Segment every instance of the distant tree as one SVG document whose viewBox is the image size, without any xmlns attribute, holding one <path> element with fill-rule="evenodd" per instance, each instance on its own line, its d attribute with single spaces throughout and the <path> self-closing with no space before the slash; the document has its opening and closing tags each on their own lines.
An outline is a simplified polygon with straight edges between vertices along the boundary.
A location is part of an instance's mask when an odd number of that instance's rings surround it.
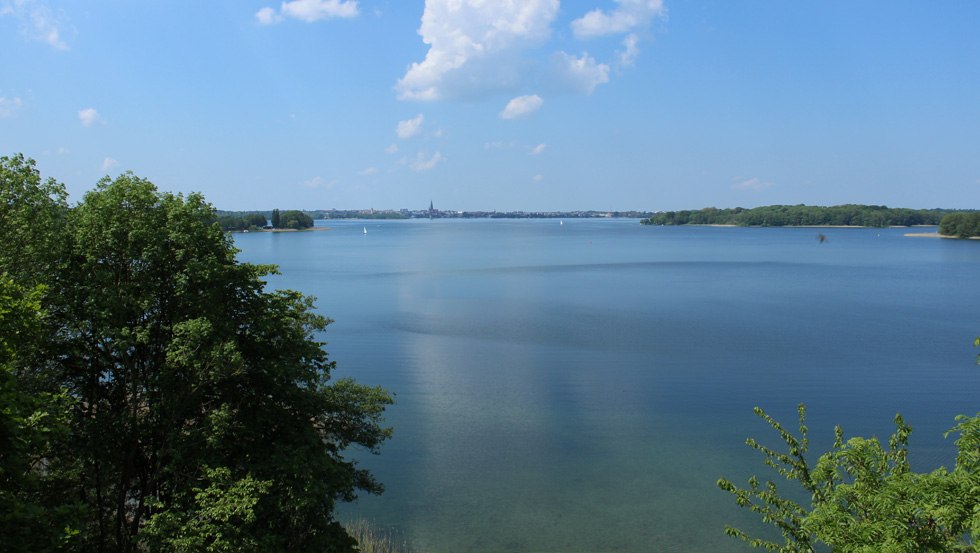
<svg viewBox="0 0 980 553">
<path fill-rule="evenodd" d="M 271 217 L 271 226 L 275 229 L 281 228 L 281 217 L 279 209 L 273 209 Z"/>
<path fill-rule="evenodd" d="M 280 222 L 281 228 L 294 229 L 298 229 L 311 228 L 314 224 L 313 219 L 308 215 L 301 211 L 295 210 L 288 210 L 281 213 L 280 218 Z"/>
<path fill-rule="evenodd" d="M 249 213 L 242 218 L 247 228 L 261 228 L 265 227 L 269 223 L 265 215 L 261 213 Z"/>
<path fill-rule="evenodd" d="M 267 224 L 267 219 L 262 213 L 248 213 L 241 215 L 230 213 L 224 213 L 217 216 L 217 220 L 222 229 L 228 231 L 238 231 L 264 228 Z"/>
<path fill-rule="evenodd" d="M 226 231 L 237 231 L 244 230 L 247 228 L 245 220 L 243 218 L 233 215 L 219 215 L 217 221 L 221 228 Z"/>
<path fill-rule="evenodd" d="M 827 207 L 801 205 L 783 205 L 762 206 L 750 209 L 737 208 L 729 209 L 706 208 L 696 211 L 663 212 L 655 214 L 642 222 L 646 224 L 665 225 L 700 224 L 729 224 L 743 226 L 787 226 L 818 225 L 882 227 L 892 225 L 937 224 L 944 211 L 940 210 L 925 210 L 891 209 L 883 206 L 846 205 Z"/>
<path fill-rule="evenodd" d="M 963 238 L 967 238 L 980 236 L 980 211 L 975 211 L 971 212 L 958 212 L 945 215 L 940 223 L 939 230 L 940 234 L 947 236 L 953 236 Z"/>
</svg>

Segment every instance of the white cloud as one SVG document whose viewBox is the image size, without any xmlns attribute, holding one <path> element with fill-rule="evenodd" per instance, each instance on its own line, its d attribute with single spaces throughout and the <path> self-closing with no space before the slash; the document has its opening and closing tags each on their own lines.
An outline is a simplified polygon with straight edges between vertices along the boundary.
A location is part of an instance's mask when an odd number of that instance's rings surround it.
<svg viewBox="0 0 980 553">
<path fill-rule="evenodd" d="M 260 24 L 269 25 L 282 21 L 283 17 L 274 9 L 269 7 L 263 7 L 254 15 Z"/>
<path fill-rule="evenodd" d="M 634 34 L 631 33 L 625 37 L 622 43 L 625 50 L 616 53 L 619 55 L 619 68 L 625 68 L 632 67 L 635 65 L 635 61 L 639 54 L 638 41 L 638 37 Z"/>
<path fill-rule="evenodd" d="M 740 190 L 759 191 L 764 190 L 773 186 L 772 182 L 763 181 L 756 177 L 745 179 L 736 179 L 736 182 L 730 187 L 734 190 Z"/>
<path fill-rule="evenodd" d="M 598 9 L 592 10 L 582 17 L 573 21 L 571 25 L 574 35 L 579 39 L 596 37 L 612 34 L 627 33 L 647 25 L 654 17 L 665 15 L 666 11 L 661 0 L 616 0 L 617 7 L 608 12 Z"/>
<path fill-rule="evenodd" d="M 359 175 L 364 176 L 368 176 L 376 174 L 380 171 L 377 167 L 368 167 L 358 172 Z"/>
<path fill-rule="evenodd" d="M 520 52 L 543 41 L 550 33 L 550 27 L 558 12 L 559 0 L 427 0 L 418 32 L 429 48 L 424 61 L 413 63 L 396 85 L 400 100 L 429 100 L 475 98 L 498 92 L 516 89 L 521 81 L 523 65 L 520 61 Z"/>
<path fill-rule="evenodd" d="M 422 125 L 424 121 L 424 114 L 419 114 L 414 118 L 401 121 L 397 124 L 396 131 L 397 136 L 402 139 L 406 139 L 415 136 L 421 132 Z"/>
<path fill-rule="evenodd" d="M 541 108 L 544 102 L 542 98 L 536 95 L 525 95 L 511 99 L 499 115 L 503 119 L 515 119 L 529 116 Z"/>
<path fill-rule="evenodd" d="M 535 183 L 539 183 L 543 181 L 545 177 L 544 176 L 544 175 L 539 174 L 532 176 L 532 181 Z"/>
<path fill-rule="evenodd" d="M 115 159 L 111 157 L 107 157 L 102 161 L 101 168 L 101 172 L 107 172 L 119 165 L 119 162 Z"/>
<path fill-rule="evenodd" d="M 32 40 L 42 41 L 54 48 L 60 50 L 68 50 L 70 46 L 65 42 L 63 34 L 73 31 L 66 17 L 62 11 L 53 11 L 44 0 L 15 0 L 5 3 L 0 9 L 0 17 L 11 16 L 17 19 L 19 23 L 21 34 Z"/>
<path fill-rule="evenodd" d="M 254 15 L 260 24 L 268 25 L 280 22 L 287 17 L 307 22 L 314 22 L 334 18 L 355 18 L 359 13 L 357 0 L 292 0 L 282 2 L 278 13 L 274 8 L 268 7 L 262 8 Z"/>
<path fill-rule="evenodd" d="M 8 117 L 10 116 L 22 107 L 23 103 L 19 97 L 8 98 L 4 97 L 0 97 L 0 118 Z"/>
<path fill-rule="evenodd" d="M 592 57 L 586 53 L 579 58 L 563 52 L 557 52 L 551 57 L 553 77 L 553 82 L 563 90 L 591 94 L 597 85 L 609 82 L 609 65 L 599 63 Z"/>
<path fill-rule="evenodd" d="M 410 162 L 409 165 L 414 171 L 424 171 L 431 170 L 443 160 L 441 153 L 437 151 L 431 158 L 426 159 L 426 156 L 423 151 L 418 153 L 416 159 Z"/>
<path fill-rule="evenodd" d="M 89 127 L 97 123 L 104 123 L 103 119 L 94 108 L 86 108 L 78 111 L 78 118 L 84 126 Z"/>
<path fill-rule="evenodd" d="M 302 182 L 304 187 L 315 189 L 330 189 L 334 187 L 337 181 L 333 180 L 327 180 L 320 176 L 317 176 L 313 178 Z"/>
<path fill-rule="evenodd" d="M 547 146 L 542 142 L 531 149 L 528 153 L 530 155 L 535 155 L 533 156 L 539 155 L 544 152 Z"/>
<path fill-rule="evenodd" d="M 388 154 L 392 154 L 397 153 L 399 149 L 397 143 L 393 143 L 384 149 L 384 152 Z"/>
</svg>

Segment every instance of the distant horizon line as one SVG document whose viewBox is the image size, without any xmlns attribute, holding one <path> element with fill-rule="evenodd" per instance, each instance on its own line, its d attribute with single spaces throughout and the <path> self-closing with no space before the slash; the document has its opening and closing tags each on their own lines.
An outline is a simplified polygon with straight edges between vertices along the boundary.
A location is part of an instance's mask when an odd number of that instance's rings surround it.
<svg viewBox="0 0 980 553">
<path fill-rule="evenodd" d="M 691 211 L 698 211 L 710 209 L 725 210 L 742 209 L 746 210 L 770 207 L 793 206 L 800 206 L 822 208 L 841 207 L 845 206 L 874 207 L 886 209 L 907 209 L 917 211 L 978 211 L 980 208 L 923 207 L 892 207 L 882 204 L 843 203 L 839 204 L 808 204 L 804 203 L 786 204 L 777 203 L 748 207 L 741 206 L 727 207 L 707 206 L 695 208 L 647 210 L 641 209 L 579 209 L 557 210 L 521 209 L 498 210 L 494 209 L 443 209 L 436 207 L 416 209 L 400 208 L 320 208 L 311 209 L 303 208 L 296 209 L 292 208 L 284 209 L 280 208 L 260 209 L 224 209 L 214 206 L 218 212 L 237 213 L 264 213 L 279 209 L 280 211 L 295 210 L 309 213 L 324 212 L 400 214 L 407 213 L 472 213 L 499 213 L 546 214 L 605 213 L 609 214 L 617 213 L 653 214 L 670 212 Z"/>
</svg>

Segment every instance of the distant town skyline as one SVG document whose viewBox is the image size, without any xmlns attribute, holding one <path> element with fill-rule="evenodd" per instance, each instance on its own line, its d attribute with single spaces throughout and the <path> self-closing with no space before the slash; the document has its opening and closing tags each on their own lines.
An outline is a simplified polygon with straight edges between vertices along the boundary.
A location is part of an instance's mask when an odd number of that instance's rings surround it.
<svg viewBox="0 0 980 553">
<path fill-rule="evenodd" d="M 37 160 L 42 175 L 65 182 L 75 202 L 102 177 L 130 170 L 168 192 L 202 192 L 218 209 L 422 209 L 429 204 L 465 211 L 652 211 L 783 204 L 834 205 L 852 203 L 914 208 L 980 208 L 980 37 L 980 4 L 964 0 L 937 4 L 920 1 L 787 3 L 662 0 L 517 1 L 267 0 L 151 3 L 0 0 L 0 156 L 21 152 Z"/>
</svg>

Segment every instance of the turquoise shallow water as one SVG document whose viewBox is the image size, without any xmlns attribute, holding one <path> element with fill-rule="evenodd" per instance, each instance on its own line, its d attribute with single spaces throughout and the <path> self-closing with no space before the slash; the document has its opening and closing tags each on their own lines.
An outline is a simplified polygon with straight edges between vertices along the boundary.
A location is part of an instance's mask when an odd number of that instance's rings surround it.
<svg viewBox="0 0 980 553">
<path fill-rule="evenodd" d="M 842 423 L 847 434 L 888 436 L 893 415 L 899 410 L 913 426 L 913 465 L 923 471 L 952 461 L 953 444 L 942 437 L 956 414 L 980 411 L 980 375 L 971 341 L 980 333 L 980 243 L 905 237 L 906 229 L 781 229 L 644 227 L 634 220 L 440 220 L 434 221 L 331 221 L 326 232 L 236 234 L 241 260 L 279 264 L 283 274 L 270 283 L 317 296 L 319 310 L 336 320 L 324 336 L 338 372 L 395 391 L 398 402 L 387 417 L 397 432 L 380 456 L 358 455 L 388 487 L 381 497 L 364 497 L 343 511 L 397 530 L 421 550 L 436 553 L 455 551 L 743 551 L 742 547 L 722 534 L 723 523 L 752 524 L 713 483 L 722 474 L 739 481 L 765 468 L 743 443 L 746 435 L 769 436 L 750 410 L 757 404 L 791 424 L 797 402 L 807 402 L 815 448 L 830 447 L 833 423 Z"/>
</svg>

